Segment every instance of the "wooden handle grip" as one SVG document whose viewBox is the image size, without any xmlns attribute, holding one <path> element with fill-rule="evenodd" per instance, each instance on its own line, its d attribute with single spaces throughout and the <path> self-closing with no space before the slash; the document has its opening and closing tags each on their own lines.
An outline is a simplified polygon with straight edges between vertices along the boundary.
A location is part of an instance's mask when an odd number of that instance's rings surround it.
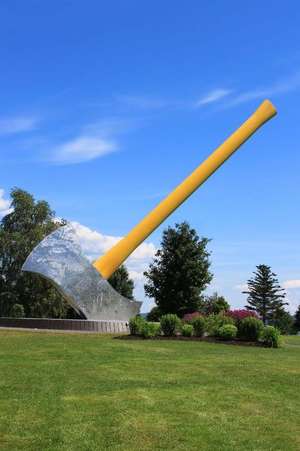
<svg viewBox="0 0 300 451">
<path fill-rule="evenodd" d="M 276 109 L 269 100 L 265 100 L 251 116 L 222 144 L 198 167 L 178 186 L 164 199 L 138 224 L 122 239 L 104 255 L 94 262 L 94 266 L 101 274 L 105 278 L 109 278 L 114 272 L 139 245 L 178 207 L 228 159 L 251 135 L 276 114 Z"/>
</svg>

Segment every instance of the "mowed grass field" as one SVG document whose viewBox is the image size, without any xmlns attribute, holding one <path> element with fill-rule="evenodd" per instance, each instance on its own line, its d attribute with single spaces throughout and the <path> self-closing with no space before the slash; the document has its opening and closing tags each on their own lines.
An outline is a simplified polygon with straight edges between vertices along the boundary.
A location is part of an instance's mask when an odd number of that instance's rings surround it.
<svg viewBox="0 0 300 451">
<path fill-rule="evenodd" d="M 287 337 L 283 348 L 279 350 L 199 342 L 123 340 L 109 336 L 1 330 L 0 335 L 0 450 L 126 450 L 130 451 L 139 450 L 277 450 L 300 450 L 300 337 Z"/>
</svg>

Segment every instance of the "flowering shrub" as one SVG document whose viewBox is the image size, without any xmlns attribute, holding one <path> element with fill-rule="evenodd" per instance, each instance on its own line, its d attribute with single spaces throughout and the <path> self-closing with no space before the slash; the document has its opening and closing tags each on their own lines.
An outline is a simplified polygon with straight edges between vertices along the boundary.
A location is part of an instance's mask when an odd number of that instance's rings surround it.
<svg viewBox="0 0 300 451">
<path fill-rule="evenodd" d="M 239 322 L 248 317 L 254 317 L 258 319 L 258 315 L 253 311 L 245 309 L 236 309 L 234 310 L 228 310 L 226 313 L 226 315 L 232 318 L 235 322 Z"/>
<path fill-rule="evenodd" d="M 183 319 L 184 322 L 191 322 L 196 318 L 202 315 L 198 312 L 194 312 L 192 313 L 188 313 L 184 315 L 182 319 Z"/>
</svg>

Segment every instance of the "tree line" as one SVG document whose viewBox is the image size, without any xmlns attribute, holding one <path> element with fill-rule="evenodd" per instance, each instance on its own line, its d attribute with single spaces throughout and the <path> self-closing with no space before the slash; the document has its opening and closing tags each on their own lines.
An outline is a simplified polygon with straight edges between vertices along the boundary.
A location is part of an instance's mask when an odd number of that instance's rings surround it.
<svg viewBox="0 0 300 451">
<path fill-rule="evenodd" d="M 36 201 L 32 195 L 22 189 L 14 188 L 11 193 L 11 212 L 2 218 L 0 225 L 0 316 L 68 318 L 76 318 L 77 314 L 66 302 L 52 284 L 38 275 L 21 271 L 22 265 L 31 251 L 45 236 L 65 224 L 65 220 L 57 220 L 55 213 L 46 201 Z M 224 297 L 215 293 L 209 297 L 204 294 L 213 278 L 208 247 L 210 240 L 200 236 L 186 221 L 163 230 L 161 245 L 148 269 L 144 274 L 146 279 L 145 288 L 146 295 L 154 300 L 156 305 L 148 315 L 150 319 L 157 320 L 162 314 L 174 313 L 181 317 L 189 313 L 200 312 L 204 314 L 217 313 L 229 309 L 229 304 Z M 286 331 L 291 329 L 300 330 L 300 305 L 294 318 L 284 309 L 287 304 L 285 291 L 279 284 L 276 274 L 266 265 L 258 265 L 244 292 L 247 296 L 247 309 L 254 311 L 260 316 L 264 323 L 272 324 Z M 109 279 L 112 286 L 124 296 L 133 299 L 134 284 L 123 264 Z"/>
</svg>

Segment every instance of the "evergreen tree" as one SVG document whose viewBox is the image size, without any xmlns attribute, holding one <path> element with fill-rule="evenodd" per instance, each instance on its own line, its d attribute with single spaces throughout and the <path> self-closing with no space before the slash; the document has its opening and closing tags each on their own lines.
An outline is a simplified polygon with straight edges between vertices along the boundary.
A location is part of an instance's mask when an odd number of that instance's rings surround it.
<svg viewBox="0 0 300 451">
<path fill-rule="evenodd" d="M 247 302 L 249 303 L 245 307 L 249 310 L 256 311 L 265 324 L 278 316 L 279 312 L 284 310 L 284 305 L 288 305 L 285 301 L 285 294 L 284 289 L 280 287 L 276 274 L 272 272 L 270 267 L 262 264 L 263 265 L 258 265 L 253 278 L 248 280 L 248 290 L 243 292 L 243 293 L 248 295 Z"/>
<path fill-rule="evenodd" d="M 133 299 L 133 295 L 134 283 L 129 277 L 129 275 L 125 265 L 122 265 L 116 270 L 108 280 L 112 287 L 120 294 L 128 298 L 129 299 Z"/>
<path fill-rule="evenodd" d="M 202 238 L 200 239 L 195 230 L 190 227 L 188 223 L 175 224 L 175 228 L 170 227 L 163 231 L 161 247 L 157 252 L 153 262 L 144 274 L 147 279 L 145 286 L 145 292 L 148 297 L 154 298 L 156 305 L 159 307 L 161 314 L 172 313 L 182 316 L 186 313 L 197 311 L 202 299 L 201 295 L 203 291 L 211 281 L 213 276 L 209 270 L 210 264 L 209 258 L 210 254 L 207 250 L 208 238 Z"/>
<path fill-rule="evenodd" d="M 296 331 L 300 331 L 300 305 L 299 305 L 297 310 L 296 311 L 294 318 L 295 319 L 294 326 L 296 330 Z"/>
<path fill-rule="evenodd" d="M 46 201 L 35 201 L 32 195 L 25 191 L 16 188 L 11 191 L 12 204 L 11 202 L 12 212 L 5 216 L 0 223 L 0 316 L 8 316 L 15 313 L 14 305 L 18 304 L 19 311 L 23 310 L 26 317 L 65 317 L 67 313 L 72 311 L 56 290 L 51 283 L 36 274 L 20 271 L 25 260 L 34 247 L 47 235 L 62 225 L 65 221 L 56 221 L 53 212 Z"/>
</svg>

